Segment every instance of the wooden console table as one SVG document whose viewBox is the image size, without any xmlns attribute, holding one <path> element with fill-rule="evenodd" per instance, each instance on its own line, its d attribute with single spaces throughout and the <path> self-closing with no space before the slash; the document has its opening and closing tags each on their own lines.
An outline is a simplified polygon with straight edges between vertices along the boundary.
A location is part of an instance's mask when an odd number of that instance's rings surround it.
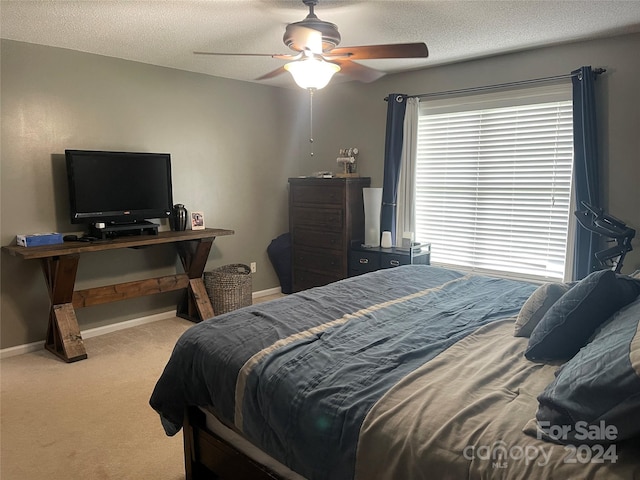
<svg viewBox="0 0 640 480">
<path fill-rule="evenodd" d="M 177 315 L 195 322 L 214 316 L 214 312 L 202 279 L 203 271 L 215 237 L 235 234 L 233 230 L 207 228 L 203 230 L 171 231 L 151 235 L 128 236 L 103 241 L 85 242 L 74 241 L 61 244 L 34 247 L 4 246 L 2 250 L 14 256 L 26 259 L 40 259 L 51 302 L 45 348 L 68 362 L 86 359 L 87 355 L 74 309 L 164 292 L 186 289 L 177 307 Z M 76 291 L 74 287 L 80 254 L 86 253 L 125 248 L 143 247 L 168 243 L 175 244 L 184 268 L 184 273 Z"/>
</svg>

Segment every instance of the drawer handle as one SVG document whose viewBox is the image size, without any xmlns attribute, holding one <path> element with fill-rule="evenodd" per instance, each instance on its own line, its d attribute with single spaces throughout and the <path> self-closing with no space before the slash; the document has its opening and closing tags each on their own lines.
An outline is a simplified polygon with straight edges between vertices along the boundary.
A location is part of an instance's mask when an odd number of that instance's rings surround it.
<svg viewBox="0 0 640 480">
<path fill-rule="evenodd" d="M 391 263 L 389 264 L 395 267 L 400 265 L 400 262 L 397 260 L 392 260 L 388 263 Z"/>
<path fill-rule="evenodd" d="M 370 259 L 364 258 L 360 258 L 359 261 L 360 264 L 368 264 L 369 260 Z"/>
</svg>

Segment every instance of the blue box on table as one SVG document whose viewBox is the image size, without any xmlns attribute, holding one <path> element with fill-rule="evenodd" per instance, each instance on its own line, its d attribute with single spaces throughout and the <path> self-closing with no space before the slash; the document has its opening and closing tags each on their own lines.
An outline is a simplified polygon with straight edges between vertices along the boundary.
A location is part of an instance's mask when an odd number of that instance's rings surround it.
<svg viewBox="0 0 640 480">
<path fill-rule="evenodd" d="M 21 246 L 30 247 L 36 246 L 51 245 L 63 243 L 63 235 L 59 233 L 55 232 L 45 233 L 22 235 L 16 235 L 16 241 L 17 245 Z"/>
</svg>

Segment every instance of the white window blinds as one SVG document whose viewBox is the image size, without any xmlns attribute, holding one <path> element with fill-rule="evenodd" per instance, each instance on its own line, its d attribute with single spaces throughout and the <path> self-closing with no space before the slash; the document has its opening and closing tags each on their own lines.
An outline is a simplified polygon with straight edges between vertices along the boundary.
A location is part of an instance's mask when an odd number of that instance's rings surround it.
<svg viewBox="0 0 640 480">
<path fill-rule="evenodd" d="M 416 237 L 432 243 L 432 262 L 539 279 L 563 279 L 571 187 L 573 148 L 571 87 L 559 88 L 530 90 L 523 94 L 511 93 L 435 102 L 421 100 L 418 133 L 415 204 L 416 224 Z"/>
</svg>

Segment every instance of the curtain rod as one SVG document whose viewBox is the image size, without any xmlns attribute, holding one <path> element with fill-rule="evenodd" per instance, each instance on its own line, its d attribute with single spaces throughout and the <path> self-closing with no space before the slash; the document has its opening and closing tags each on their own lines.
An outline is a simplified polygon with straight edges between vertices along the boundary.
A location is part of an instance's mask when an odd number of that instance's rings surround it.
<svg viewBox="0 0 640 480">
<path fill-rule="evenodd" d="M 457 94 L 462 93 L 468 93 L 507 87 L 517 86 L 535 83 L 540 83 L 557 80 L 565 79 L 580 75 L 580 72 L 566 74 L 533 79 L 517 81 L 499 84 L 490 85 L 453 90 L 413 95 L 408 95 L 402 94 L 401 97 L 406 98 L 422 98 Z M 599 75 L 607 71 L 603 68 L 596 68 L 592 70 L 594 74 Z M 388 102 L 388 96 L 383 99 Z"/>
</svg>

